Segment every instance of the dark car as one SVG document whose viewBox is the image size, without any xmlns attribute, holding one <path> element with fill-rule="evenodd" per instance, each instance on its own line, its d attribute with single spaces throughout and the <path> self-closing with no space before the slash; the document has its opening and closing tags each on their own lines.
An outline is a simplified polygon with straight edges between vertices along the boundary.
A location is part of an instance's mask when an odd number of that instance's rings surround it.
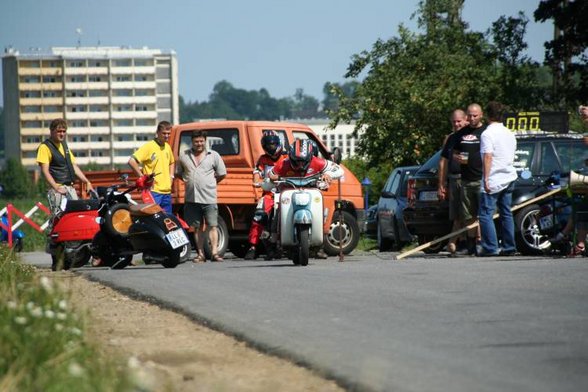
<svg viewBox="0 0 588 392">
<path fill-rule="evenodd" d="M 534 198 L 542 191 L 545 180 L 556 170 L 565 175 L 584 166 L 584 160 L 588 158 L 588 151 L 583 135 L 571 133 L 565 134 L 531 133 L 517 136 L 517 147 L 515 163 L 518 174 L 525 170 L 531 171 L 532 175 L 528 180 L 520 177 L 516 180 L 513 196 L 513 206 Z M 439 151 L 437 152 L 409 179 L 408 190 L 408 206 L 404 212 L 405 223 L 412 234 L 416 235 L 420 245 L 450 233 L 452 225 L 448 217 L 448 201 L 438 201 L 437 195 Z M 539 254 L 550 245 L 547 237 L 539 232 L 538 215 L 541 207 L 535 203 L 518 210 L 514 214 L 517 248 L 521 253 L 530 255 Z M 440 242 L 426 252 L 436 252 L 442 249 L 445 243 Z"/>
<path fill-rule="evenodd" d="M 407 185 L 409 176 L 418 170 L 419 166 L 408 166 L 404 167 L 399 167 L 393 170 L 384 186 L 375 210 L 375 232 L 379 251 L 396 250 L 400 249 L 405 245 L 413 241 L 414 237 L 410 233 L 404 224 L 403 211 L 407 204 Z"/>
</svg>

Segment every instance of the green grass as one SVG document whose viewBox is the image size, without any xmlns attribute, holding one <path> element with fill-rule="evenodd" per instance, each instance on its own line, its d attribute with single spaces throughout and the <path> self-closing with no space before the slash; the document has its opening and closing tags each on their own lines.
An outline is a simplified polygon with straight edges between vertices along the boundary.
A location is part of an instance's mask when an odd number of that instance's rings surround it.
<svg viewBox="0 0 588 392">
<path fill-rule="evenodd" d="M 34 267 L 20 263 L 16 255 L 5 246 L 1 244 L 0 249 L 0 391 L 122 391 L 137 390 L 130 381 L 128 368 L 120 360 L 107 357 L 86 334 L 88 322 L 87 316 L 75 312 L 71 307 L 69 299 L 72 295 L 59 288 L 54 279 L 46 276 L 38 276 Z"/>
<path fill-rule="evenodd" d="M 359 240 L 358 245 L 356 249 L 363 251 L 368 251 L 377 250 L 377 241 L 374 239 L 368 238 L 364 235 L 362 235 Z"/>
</svg>

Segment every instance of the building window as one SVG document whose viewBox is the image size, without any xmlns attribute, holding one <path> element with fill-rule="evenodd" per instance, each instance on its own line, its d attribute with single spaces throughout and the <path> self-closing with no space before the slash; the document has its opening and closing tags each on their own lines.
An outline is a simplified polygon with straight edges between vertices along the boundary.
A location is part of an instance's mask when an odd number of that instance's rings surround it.
<svg viewBox="0 0 588 392">
<path fill-rule="evenodd" d="M 84 61 L 82 60 L 73 60 L 69 62 L 69 67 L 73 67 L 76 68 L 80 67 L 84 67 Z"/>
<path fill-rule="evenodd" d="M 92 112 L 101 112 L 106 111 L 107 107 L 103 105 L 90 105 L 89 107 L 89 111 Z"/>
<path fill-rule="evenodd" d="M 53 91 L 49 91 L 45 90 L 44 92 L 43 90 L 43 97 L 59 97 L 61 96 L 61 92 Z"/>
<path fill-rule="evenodd" d="M 87 110 L 86 106 L 84 105 L 78 105 L 74 106 L 70 106 L 69 109 L 70 112 L 86 112 Z"/>
<path fill-rule="evenodd" d="M 121 120 L 116 120 L 114 125 L 116 126 L 123 127 L 128 127 L 133 126 L 133 121 L 130 119 L 119 119 Z"/>
<path fill-rule="evenodd" d="M 100 76 L 92 75 L 94 76 L 89 76 L 88 79 L 89 82 L 100 82 L 101 80 L 101 76 Z"/>
<path fill-rule="evenodd" d="M 142 81 L 148 81 L 148 77 L 145 75 L 135 75 L 134 80 L 137 81 L 141 82 Z"/>
<path fill-rule="evenodd" d="M 83 120 L 70 120 L 69 123 L 70 127 L 79 128 L 88 126 L 87 125 L 87 121 Z"/>
<path fill-rule="evenodd" d="M 139 67 L 140 66 L 151 66 L 153 65 L 151 61 L 152 60 L 144 59 L 135 59 L 134 61 L 134 65 Z"/>
<path fill-rule="evenodd" d="M 25 113 L 40 113 L 41 111 L 41 107 L 36 105 L 34 106 L 23 106 L 22 108 L 22 112 Z"/>
<path fill-rule="evenodd" d="M 90 127 L 107 127 L 108 125 L 108 124 L 107 120 L 90 120 Z"/>
<path fill-rule="evenodd" d="M 88 65 L 90 67 L 100 67 L 102 66 L 102 62 L 101 61 L 93 60 L 89 60 Z"/>
<path fill-rule="evenodd" d="M 113 66 L 120 67 L 130 67 L 132 63 L 131 64 L 131 59 L 115 59 L 117 60 L 113 60 Z"/>
<path fill-rule="evenodd" d="M 70 90 L 66 92 L 66 96 L 69 97 L 85 97 L 86 95 L 86 91 L 78 90 Z"/>
<path fill-rule="evenodd" d="M 76 76 L 71 76 L 69 79 L 70 82 L 75 83 L 82 83 L 86 81 L 86 79 L 85 75 L 78 75 Z"/>
<path fill-rule="evenodd" d="M 42 122 L 40 121 L 23 121 L 22 123 L 22 127 L 25 128 L 42 128 Z"/>
<path fill-rule="evenodd" d="M 40 83 L 40 78 L 37 76 L 26 76 L 21 79 L 23 83 Z"/>
<path fill-rule="evenodd" d="M 44 106 L 44 112 L 49 113 L 58 113 L 62 112 L 62 106 L 52 105 L 48 106 Z"/>
<path fill-rule="evenodd" d="M 124 96 L 129 97 L 127 96 L 132 96 L 132 90 L 128 89 L 116 89 L 114 90 L 113 91 L 113 96 L 118 96 L 122 97 Z"/>
<path fill-rule="evenodd" d="M 121 112 L 132 111 L 132 106 L 130 105 L 119 105 L 116 107 L 116 111 Z"/>
<path fill-rule="evenodd" d="M 41 96 L 41 92 L 39 91 L 24 91 L 22 92 L 21 93 L 21 98 L 40 98 Z"/>
<path fill-rule="evenodd" d="M 154 95 L 154 91 L 149 89 L 136 89 L 135 92 L 135 96 L 152 96 Z"/>
<path fill-rule="evenodd" d="M 24 138 L 23 137 L 23 142 L 26 143 L 40 143 L 41 141 L 41 137 L 37 136 L 28 136 Z"/>
<path fill-rule="evenodd" d="M 89 90 L 89 96 L 92 97 L 102 97 L 107 96 L 107 91 L 103 90 Z"/>
<path fill-rule="evenodd" d="M 54 76 L 43 76 L 43 83 L 53 83 L 58 82 L 57 78 Z"/>
<path fill-rule="evenodd" d="M 146 141 L 150 140 L 151 136 L 149 135 L 136 135 L 136 141 Z"/>
</svg>

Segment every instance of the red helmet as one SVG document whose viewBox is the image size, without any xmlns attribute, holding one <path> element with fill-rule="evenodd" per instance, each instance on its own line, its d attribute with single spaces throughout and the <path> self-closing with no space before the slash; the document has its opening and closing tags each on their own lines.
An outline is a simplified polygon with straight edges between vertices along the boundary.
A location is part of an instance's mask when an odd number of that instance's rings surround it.
<svg viewBox="0 0 588 392">
<path fill-rule="evenodd" d="M 312 158 L 315 154 L 315 144 L 311 140 L 307 139 L 296 139 L 292 144 L 289 151 L 289 157 L 292 168 L 305 171 L 307 170 L 311 162 Z"/>
<path fill-rule="evenodd" d="M 267 154 L 273 157 L 278 156 L 282 152 L 282 148 L 281 141 L 277 133 L 271 130 L 265 130 L 263 134 L 261 141 L 262 147 Z"/>
</svg>

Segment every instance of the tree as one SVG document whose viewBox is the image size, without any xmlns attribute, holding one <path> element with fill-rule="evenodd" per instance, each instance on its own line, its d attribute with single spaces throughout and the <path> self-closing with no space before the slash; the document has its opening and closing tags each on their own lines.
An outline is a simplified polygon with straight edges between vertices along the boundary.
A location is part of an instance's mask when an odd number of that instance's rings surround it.
<svg viewBox="0 0 588 392">
<path fill-rule="evenodd" d="M 588 2 L 584 0 L 542 0 L 534 13 L 535 20 L 542 22 L 552 19 L 555 27 L 554 39 L 545 43 L 545 64 L 552 68 L 553 78 L 553 100 L 555 105 L 566 108 L 588 100 L 588 54 L 587 50 L 588 44 Z"/>
<path fill-rule="evenodd" d="M 528 46 L 524 39 L 528 22 L 528 19 L 523 12 L 519 12 L 517 17 L 509 17 L 501 16 L 492 26 L 487 33 L 493 42 L 493 56 L 497 61 L 497 73 L 501 96 L 495 99 L 508 102 L 512 110 L 527 110 L 539 107 L 544 100 L 546 93 L 539 80 L 539 64 L 531 60 L 524 52 Z"/>
<path fill-rule="evenodd" d="M 292 110 L 292 118 L 314 118 L 318 117 L 319 101 L 315 98 L 311 96 L 304 94 L 303 89 L 299 88 L 295 92 L 291 106 Z"/>
<path fill-rule="evenodd" d="M 427 34 L 414 34 L 401 25 L 397 36 L 386 41 L 378 40 L 369 52 L 365 51 L 353 56 L 345 77 L 355 79 L 361 74 L 368 74 L 352 96 L 347 98 L 340 89 L 335 89 L 340 105 L 332 114 L 331 128 L 340 122 L 349 122 L 356 117 L 356 133 L 363 128 L 365 132 L 358 145 L 359 153 L 367 157 L 369 166 L 376 166 L 384 162 L 391 162 L 393 166 L 423 163 L 440 145 L 449 128 L 448 118 L 453 109 L 463 107 L 472 102 L 486 102 L 499 96 L 491 47 L 480 33 L 466 31 L 467 25 L 453 13 L 450 18 L 436 17 L 433 22 L 429 23 L 435 3 L 439 8 L 435 15 L 443 14 L 444 6 L 456 4 L 450 1 L 421 1 L 419 27 L 427 27 Z M 429 7 L 425 13 L 424 5 Z"/>
<path fill-rule="evenodd" d="M 355 92 L 357 88 L 360 83 L 355 80 L 341 84 L 337 83 L 332 83 L 328 82 L 324 84 L 323 88 L 323 92 L 324 98 L 322 102 L 322 108 L 323 112 L 328 113 L 334 112 L 338 109 L 339 105 L 339 100 L 336 94 L 336 91 L 339 90 L 347 97 L 351 97 Z"/>
<path fill-rule="evenodd" d="M 8 199 L 15 199 L 31 197 L 37 195 L 38 189 L 33 183 L 32 179 L 24 166 L 17 160 L 12 157 L 6 161 L 6 166 L 0 173 L 0 184 L 2 184 L 3 190 L 1 194 L 2 197 Z"/>
</svg>

